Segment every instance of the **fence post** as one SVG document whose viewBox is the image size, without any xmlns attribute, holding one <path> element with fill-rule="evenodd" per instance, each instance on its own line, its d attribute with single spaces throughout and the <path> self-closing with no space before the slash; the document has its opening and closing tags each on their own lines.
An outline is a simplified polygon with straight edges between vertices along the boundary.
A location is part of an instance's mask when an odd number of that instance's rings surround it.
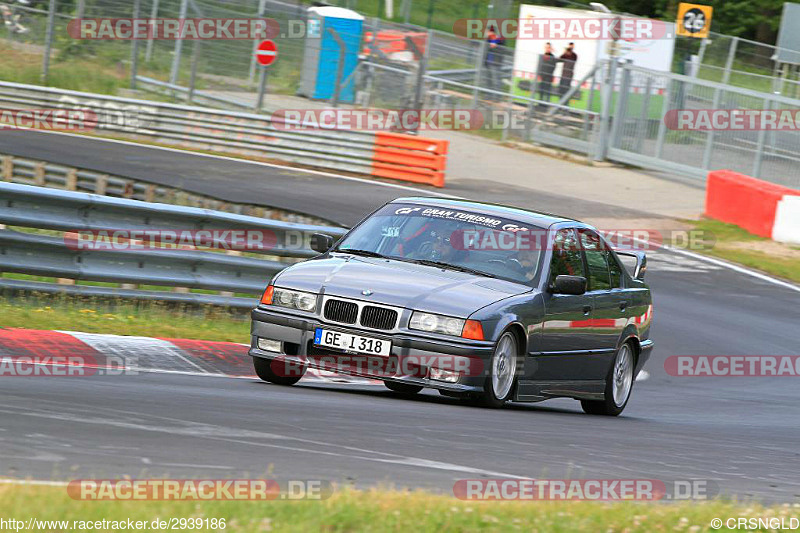
<svg viewBox="0 0 800 533">
<path fill-rule="evenodd" d="M 758 132 L 756 153 L 755 154 L 752 175 L 755 178 L 759 178 L 761 173 L 763 158 L 763 154 L 765 146 L 767 134 L 767 130 L 762 127 Z M 771 110 L 773 106 L 773 101 L 767 98 L 764 101 L 766 110 Z"/>
<path fill-rule="evenodd" d="M 428 29 L 425 49 L 424 53 L 420 54 L 414 98 L 413 107 L 414 111 L 418 111 L 423 107 L 422 100 L 422 91 L 424 82 L 424 78 L 427 68 L 427 64 L 429 60 L 431 47 L 432 47 L 433 31 L 434 30 Z"/>
<path fill-rule="evenodd" d="M 627 63 L 622 63 L 622 76 L 620 88 L 615 108 L 614 119 L 612 124 L 609 148 L 611 148 L 619 146 L 622 130 L 627 112 L 628 93 L 630 89 L 631 77 L 630 65 Z"/>
<path fill-rule="evenodd" d="M 472 109 L 476 109 L 478 105 L 480 84 L 481 84 L 483 73 L 483 66 L 484 60 L 487 50 L 488 43 L 484 38 L 480 44 L 476 60 L 474 86 L 472 104 Z"/>
<path fill-rule="evenodd" d="M 147 40 L 147 44 L 145 54 L 145 62 L 149 63 L 151 60 L 153 45 L 153 33 L 154 32 L 150 31 L 149 36 Z M 158 17 L 159 0 L 153 0 L 153 4 L 151 10 L 150 20 L 148 22 L 152 25 L 153 21 Z"/>
<path fill-rule="evenodd" d="M 187 101 L 191 103 L 194 97 L 196 80 L 197 68 L 200 53 L 201 43 L 200 39 L 193 42 L 193 46 L 190 79 L 187 97 Z"/>
<path fill-rule="evenodd" d="M 42 84 L 46 85 L 48 81 L 50 58 L 52 48 L 55 20 L 56 0 L 50 0 L 49 3 L 46 34 L 45 41 L 42 72 L 41 77 Z"/>
<path fill-rule="evenodd" d="M 608 62 L 607 73 L 602 89 L 602 100 L 600 120 L 599 135 L 597 135 L 597 144 L 595 154 L 593 159 L 600 162 L 606 158 L 608 151 L 608 141 L 609 127 L 611 119 L 611 105 L 613 97 L 613 87 L 616 75 L 616 59 L 612 57 Z"/>
<path fill-rule="evenodd" d="M 260 41 L 258 38 L 254 38 L 252 50 L 250 66 L 249 71 L 249 83 L 253 83 L 255 75 L 256 69 L 256 55 Z M 266 0 L 259 0 L 257 15 L 257 19 L 263 19 L 266 7 Z"/>
<path fill-rule="evenodd" d="M 640 120 L 636 130 L 636 151 L 641 152 L 643 142 L 648 132 L 646 126 L 649 119 L 649 109 L 650 99 L 653 81 L 652 77 L 648 75 L 646 83 L 645 91 L 642 108 L 640 116 Z"/>
<path fill-rule="evenodd" d="M 346 49 L 345 43 L 338 33 L 338 32 L 331 28 L 325 30 L 329 32 L 336 42 L 339 48 L 339 54 L 337 60 L 337 67 L 334 90 L 331 100 L 331 106 L 337 108 L 340 96 L 341 85 Z"/>
<path fill-rule="evenodd" d="M 662 157 L 664 141 L 665 141 L 666 129 L 666 121 L 662 119 L 659 122 L 659 127 L 656 144 L 655 152 L 655 156 L 658 160 Z M 663 96 L 661 117 L 665 117 L 670 108 L 671 90 L 672 85 L 670 80 L 667 77 L 666 85 Z M 684 83 L 679 81 L 676 83 Z"/>
<path fill-rule="evenodd" d="M 181 55 L 183 43 L 184 40 L 182 35 L 175 41 L 174 55 L 171 69 L 170 80 L 170 84 L 175 85 L 177 84 L 181 59 Z M 188 0 L 181 0 L 179 19 L 181 25 L 186 18 L 188 6 Z"/>
<path fill-rule="evenodd" d="M 136 89 L 136 81 L 138 61 L 138 49 L 139 41 L 135 34 L 132 40 L 131 63 L 131 69 L 130 88 L 134 90 Z M 134 20 L 139 18 L 141 0 L 134 0 L 133 11 L 133 18 Z"/>
<path fill-rule="evenodd" d="M 721 83 L 727 85 L 729 82 L 731 72 L 736 52 L 738 45 L 739 39 L 738 37 L 734 37 L 731 43 Z"/>
</svg>

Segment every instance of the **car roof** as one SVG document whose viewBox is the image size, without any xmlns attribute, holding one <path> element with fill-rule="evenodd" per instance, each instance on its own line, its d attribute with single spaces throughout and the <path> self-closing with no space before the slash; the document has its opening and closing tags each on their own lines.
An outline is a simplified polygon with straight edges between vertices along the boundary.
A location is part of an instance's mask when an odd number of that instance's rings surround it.
<svg viewBox="0 0 800 533">
<path fill-rule="evenodd" d="M 454 208 L 477 211 L 486 214 L 511 218 L 534 225 L 547 227 L 564 222 L 568 222 L 580 224 L 578 220 L 551 214 L 532 211 L 504 205 L 450 198 L 432 197 L 400 197 L 389 203 L 414 203 L 442 208 Z"/>
</svg>

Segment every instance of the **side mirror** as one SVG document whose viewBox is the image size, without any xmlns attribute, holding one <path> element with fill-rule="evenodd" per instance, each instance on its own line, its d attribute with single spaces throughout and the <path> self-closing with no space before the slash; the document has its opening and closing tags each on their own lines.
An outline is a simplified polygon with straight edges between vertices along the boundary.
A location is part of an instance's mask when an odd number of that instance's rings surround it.
<svg viewBox="0 0 800 533">
<path fill-rule="evenodd" d="M 328 251 L 334 244 L 334 240 L 332 236 L 326 234 L 316 233 L 311 235 L 310 243 L 311 249 L 315 251 L 320 253 L 324 253 Z"/>
<path fill-rule="evenodd" d="M 615 252 L 620 256 L 632 257 L 636 259 L 636 266 L 634 267 L 633 278 L 640 281 L 644 280 L 647 268 L 647 258 L 645 252 L 640 250 L 634 251 L 618 251 Z"/>
<path fill-rule="evenodd" d="M 557 275 L 550 288 L 552 292 L 556 294 L 577 295 L 581 295 L 585 293 L 587 288 L 587 280 L 584 276 Z"/>
<path fill-rule="evenodd" d="M 646 256 L 643 252 L 638 258 L 637 266 L 634 275 L 635 279 L 643 281 L 646 273 L 647 267 L 647 260 Z"/>
</svg>

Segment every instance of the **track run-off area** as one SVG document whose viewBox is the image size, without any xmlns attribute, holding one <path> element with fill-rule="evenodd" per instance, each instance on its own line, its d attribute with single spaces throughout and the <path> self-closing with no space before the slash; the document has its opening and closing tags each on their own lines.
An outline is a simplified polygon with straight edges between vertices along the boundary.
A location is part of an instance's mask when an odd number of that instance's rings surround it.
<svg viewBox="0 0 800 533">
<path fill-rule="evenodd" d="M 71 337 L 101 356 L 125 350 L 137 353 L 143 371 L 123 375 L 0 377 L 0 477 L 45 480 L 157 476 L 231 478 L 268 473 L 276 479 L 323 479 L 364 488 L 377 485 L 452 491 L 455 480 L 485 477 L 694 480 L 710 480 L 724 495 L 786 503 L 800 498 L 800 404 L 796 377 L 675 377 L 666 373 L 663 362 L 672 355 L 799 355 L 798 338 L 800 287 L 690 252 L 663 248 L 649 253 L 647 280 L 653 292 L 655 350 L 646 368 L 649 378 L 636 382 L 631 402 L 619 419 L 584 415 L 577 401 L 556 400 L 535 404 L 512 404 L 498 411 L 472 407 L 430 391 L 404 400 L 375 382 L 312 375 L 290 389 L 254 380 L 244 346 L 192 348 L 170 340 L 46 332 L 39 335 Z M 86 137 L 15 131 L 0 132 L 0 151 L 176 187 L 230 201 L 262 204 L 313 215 L 348 226 L 382 203 L 399 196 L 443 194 L 504 203 L 576 217 L 648 217 L 644 213 L 532 190 L 480 186 L 479 180 L 467 186 L 434 190 Z M 65 350 L 78 344 L 43 339 L 37 346 Z M 15 347 L 7 331 L 0 335 L 0 356 Z"/>
</svg>

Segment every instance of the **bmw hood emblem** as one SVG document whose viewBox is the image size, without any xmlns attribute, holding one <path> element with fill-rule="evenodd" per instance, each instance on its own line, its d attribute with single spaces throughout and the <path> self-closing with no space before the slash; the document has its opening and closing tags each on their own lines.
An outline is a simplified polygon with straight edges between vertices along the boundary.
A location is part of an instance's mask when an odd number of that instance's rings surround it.
<svg viewBox="0 0 800 533">
<path fill-rule="evenodd" d="M 365 296 L 369 296 L 373 294 L 373 291 L 369 289 L 364 289 L 366 290 L 361 291 L 361 294 Z"/>
</svg>

